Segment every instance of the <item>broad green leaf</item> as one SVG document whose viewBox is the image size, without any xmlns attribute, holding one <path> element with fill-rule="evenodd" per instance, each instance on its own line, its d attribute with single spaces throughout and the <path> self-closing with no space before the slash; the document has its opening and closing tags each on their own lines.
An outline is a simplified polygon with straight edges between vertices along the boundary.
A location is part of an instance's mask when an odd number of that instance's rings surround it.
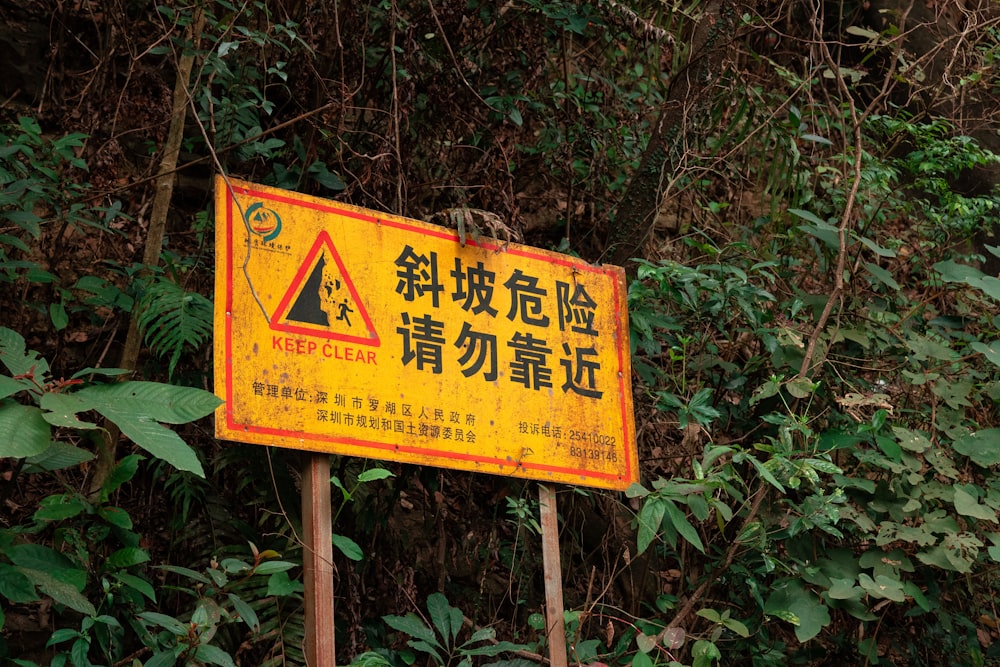
<svg viewBox="0 0 1000 667">
<path fill-rule="evenodd" d="M 997 515 L 996 511 L 984 505 L 980 504 L 977 499 L 956 485 L 954 488 L 954 505 L 957 512 L 962 515 L 993 522 L 997 522 Z"/>
<path fill-rule="evenodd" d="M 448 646 L 452 645 L 461 627 L 461 612 L 457 609 L 453 609 L 448 602 L 446 596 L 440 593 L 433 593 L 427 597 L 427 608 L 432 622 L 440 635 Z"/>
<path fill-rule="evenodd" d="M 13 376 L 33 374 L 38 384 L 43 384 L 47 379 L 49 368 L 47 361 L 39 357 L 36 352 L 26 350 L 26 345 L 23 337 L 18 333 L 6 327 L 0 327 L 0 360 Z"/>
<path fill-rule="evenodd" d="M 284 572 L 296 567 L 294 563 L 283 561 L 267 561 L 259 564 L 254 570 L 254 574 L 267 575 L 279 572 Z"/>
<path fill-rule="evenodd" d="M 137 591 L 152 602 L 156 602 L 155 592 L 151 584 L 146 580 L 136 575 L 124 572 L 119 572 L 111 575 L 123 585 L 127 586 Z"/>
<path fill-rule="evenodd" d="M 696 530 L 691 524 L 684 513 L 670 500 L 664 500 L 664 506 L 667 514 L 677 532 L 702 553 L 705 553 L 704 547 Z"/>
<path fill-rule="evenodd" d="M 267 591 L 266 595 L 281 597 L 304 591 L 304 586 L 300 581 L 291 579 L 286 572 L 279 572 L 271 575 L 268 580 Z"/>
<path fill-rule="evenodd" d="M 86 450 L 64 442 L 56 441 L 51 443 L 49 447 L 39 454 L 26 458 L 23 473 L 34 473 L 59 470 L 79 465 L 95 458 L 94 454 Z"/>
<path fill-rule="evenodd" d="M 785 387 L 793 397 L 801 399 L 806 398 L 819 386 L 807 377 L 797 377 L 787 383 Z"/>
<path fill-rule="evenodd" d="M 62 393 L 48 392 L 43 394 L 38 405 L 44 410 L 43 417 L 50 425 L 79 429 L 94 429 L 98 428 L 97 424 L 80 420 L 77 416 L 77 412 L 84 412 L 90 409 L 88 405 L 82 401 L 73 393 Z"/>
<path fill-rule="evenodd" d="M 165 650 L 154 654 L 150 659 L 145 662 L 145 667 L 173 667 L 176 663 L 177 657 L 184 647 L 183 645 L 179 645 L 171 649 Z"/>
<path fill-rule="evenodd" d="M 186 624 L 171 616 L 156 612 L 142 612 L 138 614 L 139 618 L 157 626 L 161 627 L 175 635 L 182 637 L 186 637 L 188 633 L 188 628 Z"/>
<path fill-rule="evenodd" d="M 209 415 L 223 402 L 213 394 L 200 389 L 143 381 L 130 381 L 85 387 L 74 394 L 103 414 L 108 409 L 135 419 L 151 419 L 161 423 L 176 424 L 187 423 Z"/>
<path fill-rule="evenodd" d="M 832 226 L 826 221 L 809 211 L 795 208 L 789 208 L 788 212 L 798 217 L 822 228 L 836 231 L 837 228 Z"/>
<path fill-rule="evenodd" d="M 893 431 L 900 446 L 904 449 L 912 452 L 919 453 L 923 452 L 931 448 L 932 444 L 928 438 L 922 433 L 912 430 L 899 427 L 893 427 Z"/>
<path fill-rule="evenodd" d="M 891 273 L 887 270 L 871 262 L 864 262 L 864 266 L 873 277 L 878 281 L 895 291 L 899 291 L 901 289 L 898 283 L 893 278 Z"/>
<path fill-rule="evenodd" d="M 137 471 L 139 462 L 144 458 L 134 453 L 124 457 L 116 464 L 104 485 L 102 490 L 106 498 L 121 487 L 121 485 L 132 479 Z"/>
<path fill-rule="evenodd" d="M 118 507 L 110 506 L 103 506 L 98 511 L 98 515 L 107 522 L 117 527 L 127 530 L 132 530 L 133 524 L 130 516 L 125 510 Z"/>
<path fill-rule="evenodd" d="M 29 578 L 10 565 L 0 562 L 0 595 L 14 603 L 27 603 L 39 600 L 34 584 Z"/>
<path fill-rule="evenodd" d="M 53 302 L 49 304 L 49 312 L 52 323 L 56 331 L 61 331 L 68 325 L 69 317 L 64 304 L 61 302 Z"/>
<path fill-rule="evenodd" d="M 0 457 L 24 458 L 40 454 L 51 445 L 51 427 L 42 416 L 41 410 L 34 406 L 28 406 L 12 402 L 0 402 Z"/>
<path fill-rule="evenodd" d="M 201 573 L 191 569 L 179 566 L 167 565 L 160 565 L 155 568 L 162 570 L 193 580 L 193 581 L 207 585 L 211 583 L 211 582 L 206 576 Z"/>
<path fill-rule="evenodd" d="M 800 642 L 805 642 L 817 636 L 822 629 L 830 624 L 831 620 L 828 610 L 819 597 L 806 588 L 797 580 L 785 580 L 774 585 L 772 591 L 765 604 L 764 612 L 795 624 L 795 635 Z"/>
<path fill-rule="evenodd" d="M 201 477 L 205 477 L 204 471 L 195 451 L 178 436 L 175 432 L 144 415 L 135 414 L 131 409 L 125 412 L 121 412 L 109 406 L 96 408 L 101 414 L 117 425 L 125 436 L 154 456 L 167 462 L 179 470 L 192 472 Z"/>
<path fill-rule="evenodd" d="M 369 482 L 388 478 L 393 476 L 393 473 L 383 468 L 373 468 L 364 471 L 358 475 L 357 480 L 360 483 Z"/>
<path fill-rule="evenodd" d="M 39 504 L 39 509 L 33 514 L 36 521 L 59 521 L 76 516 L 85 511 L 88 506 L 80 497 L 69 494 L 59 494 L 46 497 Z"/>
<path fill-rule="evenodd" d="M 106 562 L 106 566 L 115 569 L 123 569 L 149 561 L 150 557 L 149 553 L 143 549 L 135 547 L 125 547 L 116 551 L 109 556 Z"/>
<path fill-rule="evenodd" d="M 413 638 L 420 639 L 440 647 L 433 631 L 427 626 L 413 613 L 410 613 L 405 616 L 398 616 L 390 615 L 381 617 L 388 626 Z"/>
<path fill-rule="evenodd" d="M 102 368 L 88 367 L 79 371 L 78 371 L 71 376 L 71 379 L 76 379 L 83 378 L 90 375 L 98 375 L 106 377 L 115 377 L 128 374 L 132 372 L 126 369 L 116 368 Z"/>
<path fill-rule="evenodd" d="M 641 632 L 636 635 L 636 643 L 640 652 L 644 654 L 648 653 L 656 648 L 657 644 L 656 635 L 647 635 Z"/>
<path fill-rule="evenodd" d="M 352 560 L 357 561 L 363 560 L 363 552 L 361 548 L 355 541 L 348 537 L 334 533 L 332 536 L 333 545 L 337 547 L 345 556 Z"/>
<path fill-rule="evenodd" d="M 229 593 L 228 598 L 233 605 L 234 609 L 241 619 L 252 632 L 258 632 L 260 628 L 259 618 L 253 608 L 234 593 Z M 268 587 L 269 591 L 267 595 L 271 596 L 270 589 L 270 582 Z"/>
<path fill-rule="evenodd" d="M 866 237 L 856 236 L 855 238 L 871 250 L 877 255 L 882 257 L 891 258 L 896 257 L 897 255 L 896 251 L 881 246 L 871 239 Z"/>
<path fill-rule="evenodd" d="M 991 362 L 996 366 L 1000 366 L 1000 340 L 994 340 L 987 344 L 977 341 L 970 344 L 969 348 L 982 354 Z"/>
<path fill-rule="evenodd" d="M 877 575 L 874 579 L 864 573 L 858 574 L 858 581 L 861 587 L 872 596 L 879 599 L 888 599 L 898 602 L 903 602 L 905 598 L 902 581 L 884 575 Z"/>
<path fill-rule="evenodd" d="M 642 554 L 656 537 L 660 530 L 665 512 L 665 502 L 658 496 L 653 496 L 646 499 L 642 506 L 638 516 L 637 555 Z"/>
<path fill-rule="evenodd" d="M 209 644 L 200 644 L 195 653 L 195 657 L 201 662 L 218 665 L 221 667 L 236 667 L 236 666 L 231 656 L 219 647 Z"/>
<path fill-rule="evenodd" d="M 22 567 L 18 570 L 31 580 L 40 590 L 58 603 L 66 606 L 82 614 L 89 616 L 95 616 L 97 612 L 91 602 L 85 598 L 75 586 L 59 580 L 48 572 Z"/>
<path fill-rule="evenodd" d="M 0 399 L 6 398 L 18 392 L 30 389 L 34 385 L 22 380 L 16 380 L 9 376 L 0 374 Z"/>
<path fill-rule="evenodd" d="M 855 579 L 847 579 L 831 578 L 831 585 L 826 594 L 832 599 L 845 600 L 860 599 L 865 594 L 863 589 L 855 585 Z"/>
<path fill-rule="evenodd" d="M 74 564 L 65 556 L 52 548 L 39 544 L 24 543 L 10 546 L 4 552 L 13 565 L 17 566 L 48 571 L 76 570 Z M 79 583 L 78 589 L 82 590 L 86 576 L 84 572 L 82 578 L 71 577 Z M 75 571 L 82 573 L 81 569 Z"/>
<path fill-rule="evenodd" d="M 985 468 L 1000 464 L 1000 428 L 992 428 L 973 432 L 954 441 L 953 446 L 956 452 L 967 456 L 978 465 Z"/>
</svg>

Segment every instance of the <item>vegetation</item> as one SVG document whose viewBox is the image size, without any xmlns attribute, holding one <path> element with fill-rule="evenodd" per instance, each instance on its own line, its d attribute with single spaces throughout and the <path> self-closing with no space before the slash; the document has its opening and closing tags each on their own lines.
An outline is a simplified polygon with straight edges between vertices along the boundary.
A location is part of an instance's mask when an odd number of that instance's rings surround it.
<svg viewBox="0 0 1000 667">
<path fill-rule="evenodd" d="M 989 0 L 951 2 L 685 0 L 618 2 L 431 0 L 342 3 L 137 0 L 125 3 L 0 2 L 0 159 L 0 659 L 11 665 L 304 665 L 297 454 L 215 441 L 207 417 L 220 402 L 211 392 L 212 174 L 218 172 L 412 217 L 442 220 L 441 212 L 479 208 L 528 244 L 626 264 L 642 482 L 621 494 L 562 488 L 562 556 L 571 660 L 582 665 L 985 665 L 1000 662 L 1000 622 L 993 601 L 1000 582 L 1000 241 L 1000 127 L 1000 5 Z M 537 511 L 531 486 L 509 479 L 338 458 L 334 459 L 338 659 L 360 665 L 540 665 L 546 652 Z"/>
</svg>

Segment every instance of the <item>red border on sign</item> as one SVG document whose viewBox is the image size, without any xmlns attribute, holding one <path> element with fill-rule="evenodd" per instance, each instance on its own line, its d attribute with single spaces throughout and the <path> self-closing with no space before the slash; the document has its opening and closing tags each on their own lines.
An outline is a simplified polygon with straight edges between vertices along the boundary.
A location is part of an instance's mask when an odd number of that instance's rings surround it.
<svg viewBox="0 0 1000 667">
<path fill-rule="evenodd" d="M 380 339 L 351 279 L 327 231 L 323 230 L 318 234 L 317 238 L 292 281 L 271 319 L 270 326 L 272 330 L 282 331 L 379 347 Z M 307 279 L 307 274 L 311 273 L 316 256 L 324 246 L 329 250 L 352 297 L 360 312 L 369 333 L 367 337 L 339 333 L 290 324 L 287 320 L 283 323 L 280 321 L 286 314 L 290 307 L 291 302 L 303 281 Z"/>
<path fill-rule="evenodd" d="M 416 446 L 392 444 L 343 436 L 332 436 L 236 423 L 231 408 L 233 397 L 232 316 L 233 272 L 233 198 L 237 194 L 351 218 L 377 225 L 383 225 L 430 237 L 458 241 L 458 232 L 429 230 L 394 220 L 386 220 L 330 205 L 267 193 L 240 186 L 227 186 L 229 192 L 226 209 L 226 249 L 227 253 L 225 350 L 226 400 L 226 423 L 229 430 L 268 435 L 298 441 L 306 450 L 327 451 L 317 447 L 307 447 L 307 442 L 330 442 L 371 449 L 373 457 L 378 458 L 378 452 L 398 452 L 432 457 L 445 461 L 459 461 L 510 469 L 534 470 L 608 481 L 622 479 L 621 475 L 579 468 L 565 467 L 514 459 L 509 457 L 503 459 Z M 621 371 L 625 366 L 624 356 L 628 342 L 628 332 L 622 330 L 622 317 L 617 317 L 614 334 L 618 342 L 618 394 L 621 411 L 623 443 L 618 451 L 624 456 L 626 479 L 633 479 L 632 460 L 627 449 L 634 434 L 629 433 L 628 403 L 626 399 L 631 379 Z M 500 244 L 483 243 L 467 238 L 465 244 L 573 268 L 578 271 L 607 275 L 612 272 L 603 268 L 517 248 L 506 248 Z M 620 306 L 622 297 L 617 279 L 614 284 L 615 303 Z M 312 329 L 300 332 L 313 336 L 319 335 Z M 323 231 L 312 249 L 317 250 Z M 340 267 L 340 258 L 334 253 Z M 369 321 L 369 331 L 374 330 Z M 303 266 L 312 264 L 304 261 Z"/>
</svg>

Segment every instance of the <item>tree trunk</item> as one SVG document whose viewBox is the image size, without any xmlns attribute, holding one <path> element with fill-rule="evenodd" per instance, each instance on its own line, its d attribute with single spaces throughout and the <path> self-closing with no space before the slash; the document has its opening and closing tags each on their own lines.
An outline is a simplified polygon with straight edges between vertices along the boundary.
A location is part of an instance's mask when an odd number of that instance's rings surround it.
<svg viewBox="0 0 1000 667">
<path fill-rule="evenodd" d="M 645 152 L 617 208 L 606 243 L 605 262 L 625 266 L 631 276 L 635 272 L 631 260 L 639 256 L 655 222 L 669 183 L 680 167 L 689 147 L 687 138 L 702 136 L 706 133 L 704 122 L 711 106 L 711 86 L 721 71 L 726 50 L 734 32 L 738 7 L 734 0 L 712 0 L 705 7 L 692 36 L 688 65 L 674 77 Z"/>
</svg>

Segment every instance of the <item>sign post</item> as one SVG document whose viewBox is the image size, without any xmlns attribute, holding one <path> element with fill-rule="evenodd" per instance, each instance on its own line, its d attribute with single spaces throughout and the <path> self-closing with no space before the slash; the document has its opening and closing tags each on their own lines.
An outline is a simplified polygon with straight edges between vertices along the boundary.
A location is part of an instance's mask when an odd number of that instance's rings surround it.
<svg viewBox="0 0 1000 667">
<path fill-rule="evenodd" d="M 306 664 L 310 667 L 334 667 L 335 661 L 334 602 L 330 470 L 329 455 L 311 453 L 304 456 L 304 465 L 302 479 L 304 607 L 305 613 Z"/>
<path fill-rule="evenodd" d="M 551 667 L 567 667 L 568 661 L 567 656 L 560 553 L 558 537 L 558 526 L 556 498 L 555 492 L 547 486 L 539 484 L 541 534 L 543 547 L 543 565 L 546 600 L 545 617 Z"/>
<path fill-rule="evenodd" d="M 537 481 L 623 490 L 639 478 L 631 397 L 631 373 L 625 273 L 620 267 L 594 265 L 566 255 L 492 239 L 459 236 L 456 230 L 220 176 L 216 182 L 216 391 L 225 401 L 217 413 L 216 436 L 227 440 L 513 476 Z M 328 571 L 331 540 L 329 522 L 329 470 L 316 459 L 306 472 L 302 509 L 311 515 L 306 547 L 312 574 Z M 325 574 L 314 579 L 315 618 L 332 617 L 332 590 L 324 592 Z M 558 582 L 558 537 L 554 521 L 546 536 L 553 543 Z M 542 490 L 543 504 L 555 515 L 554 494 Z"/>
</svg>

